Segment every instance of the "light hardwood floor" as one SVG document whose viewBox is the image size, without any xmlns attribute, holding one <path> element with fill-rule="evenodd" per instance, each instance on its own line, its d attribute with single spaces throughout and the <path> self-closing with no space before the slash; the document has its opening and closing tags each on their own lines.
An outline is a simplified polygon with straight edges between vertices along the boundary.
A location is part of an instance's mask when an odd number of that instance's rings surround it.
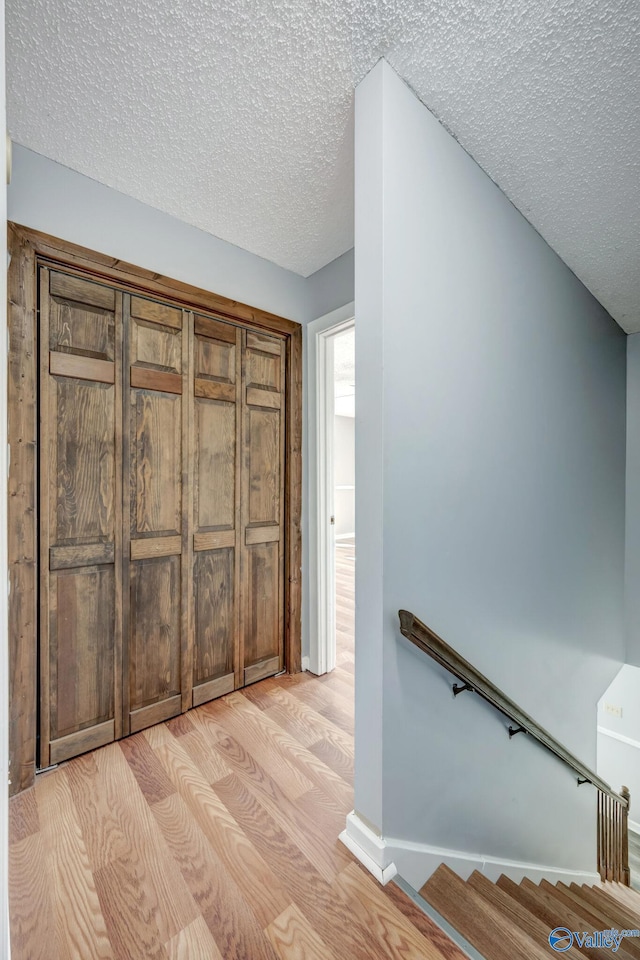
<svg viewBox="0 0 640 960">
<path fill-rule="evenodd" d="M 336 579 L 336 660 L 337 666 L 346 667 L 353 673 L 354 655 L 355 599 L 355 543 L 353 539 L 337 541 L 335 557 Z"/>
<path fill-rule="evenodd" d="M 392 883 L 381 889 L 337 840 L 352 802 L 353 705 L 353 589 L 350 596 L 345 575 L 336 671 L 322 679 L 306 674 L 270 679 L 206 705 L 185 715 L 71 761 L 38 778 L 35 787 L 10 801 L 10 905 L 13 960 L 147 960 L 373 960 L 463 960 L 456 946 Z M 353 569 L 353 551 L 339 562 Z"/>
</svg>

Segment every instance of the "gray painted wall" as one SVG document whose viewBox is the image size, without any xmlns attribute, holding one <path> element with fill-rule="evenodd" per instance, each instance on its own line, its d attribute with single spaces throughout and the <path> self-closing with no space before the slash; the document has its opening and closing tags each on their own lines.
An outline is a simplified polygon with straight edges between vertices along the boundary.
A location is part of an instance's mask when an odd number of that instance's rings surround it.
<svg viewBox="0 0 640 960">
<path fill-rule="evenodd" d="M 598 729 L 597 754 L 598 773 L 618 791 L 623 784 L 629 787 L 631 794 L 630 820 L 640 823 L 640 667 L 624 665 L 607 689 L 598 705 L 597 716 Z M 620 709 L 622 715 L 618 717 L 607 711 L 606 704 Z"/>
<path fill-rule="evenodd" d="M 356 485 L 358 489 L 358 508 L 356 522 L 357 562 L 355 566 L 355 625 L 356 641 L 354 802 L 356 811 L 375 829 L 383 829 L 383 779 L 386 775 L 383 759 L 383 697 L 384 689 L 383 642 L 385 637 L 383 603 L 383 520 L 384 500 L 383 481 L 384 439 L 382 433 L 384 406 L 383 402 L 384 296 L 382 269 L 384 263 L 383 144 L 382 100 L 385 69 L 379 64 L 356 89 L 355 105 L 355 266 L 356 326 L 355 357 L 357 407 L 355 421 Z"/>
<path fill-rule="evenodd" d="M 626 555 L 625 578 L 625 606 L 627 637 L 627 662 L 636 666 L 640 665 L 640 333 L 627 337 L 627 446 L 626 495 Z"/>
<path fill-rule="evenodd" d="M 595 869 L 595 800 L 590 787 L 580 789 L 567 769 L 522 736 L 509 743 L 504 722 L 474 696 L 451 697 L 450 679 L 398 635 L 397 609 L 412 609 L 588 764 L 596 761 L 595 704 L 624 660 L 623 591 L 625 448 L 625 335 L 483 172 L 382 60 L 359 86 L 356 96 L 356 485 L 358 489 L 356 596 L 356 810 L 387 836 L 500 857 L 584 870 Z"/>
<path fill-rule="evenodd" d="M 342 306 L 354 301 L 354 248 L 348 251 L 307 278 L 307 286 L 308 308 L 310 319 L 315 319 L 323 316 Z"/>
</svg>

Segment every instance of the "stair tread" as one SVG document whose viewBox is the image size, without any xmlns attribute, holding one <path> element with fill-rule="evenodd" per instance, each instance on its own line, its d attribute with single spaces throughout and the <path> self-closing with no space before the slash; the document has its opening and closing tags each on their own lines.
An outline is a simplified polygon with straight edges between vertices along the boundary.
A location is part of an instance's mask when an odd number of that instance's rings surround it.
<svg viewBox="0 0 640 960">
<path fill-rule="evenodd" d="M 514 955 L 525 956 L 532 959 L 548 960 L 549 953 L 548 942 L 546 949 L 521 930 L 510 920 L 493 907 L 475 890 L 443 863 L 420 889 L 420 894 L 477 949 L 489 960 L 513 960 Z"/>
<path fill-rule="evenodd" d="M 609 894 L 640 913 L 640 893 L 625 885 L 612 881 L 605 881 L 598 885 L 594 885 L 594 889 L 602 889 Z"/>
<path fill-rule="evenodd" d="M 549 934 L 556 924 L 550 926 L 541 919 L 521 900 L 512 896 L 478 871 L 474 871 L 467 882 L 471 886 L 486 899 L 488 903 L 500 911 L 504 916 L 508 917 L 525 933 L 543 948 L 548 948 L 549 942 Z M 563 952 L 565 956 L 577 960 L 585 955 L 572 946 L 568 951 Z"/>
<path fill-rule="evenodd" d="M 584 884 L 582 888 L 575 884 L 571 884 L 571 888 L 577 894 L 581 891 L 584 896 L 591 902 L 601 905 L 603 913 L 615 919 L 616 924 L 623 918 L 627 928 L 631 929 L 640 927 L 640 914 L 635 912 L 627 905 L 609 894 L 607 890 L 600 887 L 589 887 Z"/>
<path fill-rule="evenodd" d="M 582 898 L 576 898 L 569 889 L 560 884 L 554 885 L 543 879 L 538 887 L 558 902 L 560 909 L 564 905 L 578 914 L 582 922 L 583 926 L 595 928 L 602 920 L 598 913 L 590 903 Z M 523 885 L 527 885 L 536 886 L 526 879 L 522 881 Z"/>
<path fill-rule="evenodd" d="M 540 887 L 553 890 L 561 901 L 572 905 L 577 908 L 584 922 L 582 930 L 589 931 L 603 930 L 615 926 L 623 926 L 613 920 L 610 912 L 603 910 L 601 905 L 593 903 L 586 897 L 573 891 L 563 883 L 559 883 L 554 887 L 548 881 L 542 880 Z M 624 940 L 616 954 L 617 957 L 640 958 L 640 941 Z"/>
<path fill-rule="evenodd" d="M 525 877 L 518 885 L 503 874 L 495 884 L 477 870 L 465 881 L 445 864 L 441 865 L 420 889 L 420 894 L 488 960 L 513 960 L 514 956 L 525 956 L 530 960 L 542 960 L 549 957 L 549 934 L 557 926 L 587 936 L 614 928 L 620 931 L 640 929 L 640 896 L 628 888 L 612 882 L 590 885 L 555 883 L 543 879 L 538 886 Z M 591 947 L 579 946 L 580 937 L 564 952 L 569 960 L 587 957 L 593 960 L 609 960 L 613 953 L 610 946 Z M 622 940 L 615 954 L 621 960 L 640 960 L 640 937 L 627 937 Z"/>
<path fill-rule="evenodd" d="M 527 886 L 517 884 L 503 874 L 497 882 L 499 887 L 506 891 L 510 896 L 527 905 L 530 910 L 548 925 L 549 932 L 558 926 L 564 926 L 571 930 L 583 930 L 584 922 L 577 912 L 559 903 L 559 901 L 537 886 L 531 883 Z M 580 956 L 586 956 L 595 960 L 611 960 L 611 951 L 603 948 L 580 949 Z"/>
<path fill-rule="evenodd" d="M 569 891 L 575 898 L 579 898 L 589 904 L 593 911 L 599 919 L 601 930 L 613 927 L 619 929 L 635 929 L 640 927 L 640 919 L 624 908 L 616 898 L 610 897 L 599 887 L 587 885 L 580 886 L 573 884 L 568 888 L 563 884 L 559 884 L 562 888 Z M 625 938 L 622 943 L 616 955 L 640 958 L 640 939 Z"/>
</svg>

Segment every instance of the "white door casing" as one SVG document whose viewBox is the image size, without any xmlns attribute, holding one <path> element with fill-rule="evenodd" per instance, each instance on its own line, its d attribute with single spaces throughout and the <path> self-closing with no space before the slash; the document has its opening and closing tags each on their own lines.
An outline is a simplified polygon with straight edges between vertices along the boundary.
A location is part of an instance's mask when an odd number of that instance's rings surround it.
<svg viewBox="0 0 640 960">
<path fill-rule="evenodd" d="M 310 607 L 309 668 L 312 673 L 319 675 L 329 672 L 335 668 L 335 527 L 331 520 L 334 515 L 333 427 L 334 407 L 333 341 L 335 337 L 354 326 L 354 304 L 352 303 L 308 324 L 307 329 L 307 361 L 309 504 L 309 573 L 308 592 Z"/>
</svg>

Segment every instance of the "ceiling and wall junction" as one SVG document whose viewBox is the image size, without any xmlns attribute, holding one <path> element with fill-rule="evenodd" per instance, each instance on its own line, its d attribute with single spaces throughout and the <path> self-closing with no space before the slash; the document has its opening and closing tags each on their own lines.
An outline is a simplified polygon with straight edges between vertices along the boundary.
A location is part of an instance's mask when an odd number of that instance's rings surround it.
<svg viewBox="0 0 640 960">
<path fill-rule="evenodd" d="M 640 7 L 632 0 L 337 0 L 179 0 L 161 5 L 155 0 L 8 0 L 8 126 L 14 139 L 27 147 L 306 277 L 353 246 L 353 89 L 383 55 L 627 331 L 640 330 L 640 274 L 638 270 L 640 118 Z"/>
</svg>

